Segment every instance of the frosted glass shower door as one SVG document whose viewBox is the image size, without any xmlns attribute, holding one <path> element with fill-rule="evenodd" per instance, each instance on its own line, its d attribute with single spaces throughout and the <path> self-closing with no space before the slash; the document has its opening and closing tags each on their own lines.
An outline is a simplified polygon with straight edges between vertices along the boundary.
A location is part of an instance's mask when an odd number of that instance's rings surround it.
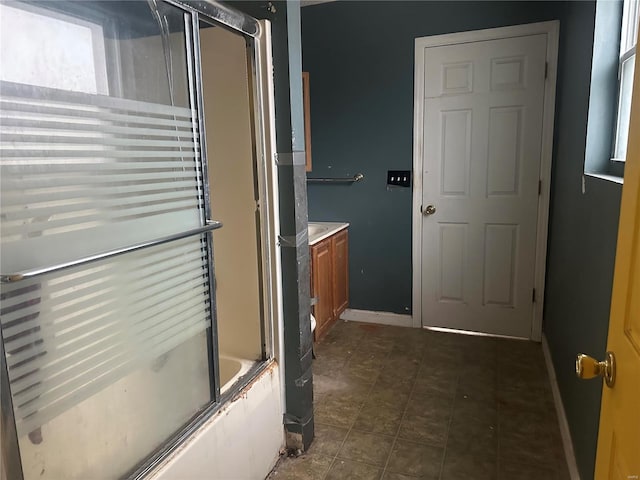
<svg viewBox="0 0 640 480">
<path fill-rule="evenodd" d="M 124 476 L 216 397 L 213 334 L 215 318 L 211 268 L 211 224 L 207 223 L 199 115 L 195 99 L 192 14 L 162 2 L 47 2 L 42 6 L 0 4 L 1 30 L 0 69 L 0 261 L 2 273 L 0 316 L 3 355 L 24 479 L 113 478 Z"/>
</svg>

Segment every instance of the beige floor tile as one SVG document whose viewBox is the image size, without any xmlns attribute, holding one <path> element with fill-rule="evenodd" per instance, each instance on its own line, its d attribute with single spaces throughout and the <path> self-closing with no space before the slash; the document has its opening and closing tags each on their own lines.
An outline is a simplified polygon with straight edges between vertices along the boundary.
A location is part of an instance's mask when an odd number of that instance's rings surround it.
<svg viewBox="0 0 640 480">
<path fill-rule="evenodd" d="M 297 458 L 283 458 L 269 479 L 330 480 L 418 480 L 469 480 L 569 480 L 548 378 L 541 366 L 544 362 L 540 345 L 535 343 L 347 322 L 338 322 L 315 349 L 318 358 L 314 361 L 314 379 L 316 438 L 309 452 Z"/>
<path fill-rule="evenodd" d="M 339 458 L 352 460 L 377 466 L 384 467 L 391 451 L 393 443 L 393 437 L 374 434 L 351 430 L 337 456 Z"/>
<path fill-rule="evenodd" d="M 327 480 L 376 480 L 380 479 L 383 471 L 381 468 L 349 460 L 336 459 L 326 477 Z"/>
</svg>

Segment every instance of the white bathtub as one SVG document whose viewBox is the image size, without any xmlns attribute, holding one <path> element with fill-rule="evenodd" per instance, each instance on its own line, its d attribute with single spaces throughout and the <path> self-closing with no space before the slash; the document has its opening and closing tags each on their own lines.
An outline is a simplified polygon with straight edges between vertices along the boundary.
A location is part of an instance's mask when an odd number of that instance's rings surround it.
<svg viewBox="0 0 640 480">
<path fill-rule="evenodd" d="M 237 381 L 241 377 L 246 374 L 255 363 L 254 361 L 241 359 L 232 356 L 220 355 L 219 360 L 219 366 L 221 389 L 221 393 L 223 393 Z"/>
<path fill-rule="evenodd" d="M 173 480 L 196 479 L 225 480 L 234 479 L 264 479 L 278 459 L 278 453 L 284 444 L 283 413 L 280 394 L 280 376 L 278 363 L 272 362 L 235 400 L 227 402 L 218 413 L 211 418 L 180 447 L 175 450 L 151 475 L 149 480 Z"/>
</svg>

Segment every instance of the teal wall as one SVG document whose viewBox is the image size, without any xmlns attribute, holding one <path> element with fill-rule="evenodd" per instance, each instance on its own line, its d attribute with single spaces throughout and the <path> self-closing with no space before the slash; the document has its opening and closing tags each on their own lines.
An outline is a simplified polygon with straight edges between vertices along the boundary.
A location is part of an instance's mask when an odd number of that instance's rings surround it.
<svg viewBox="0 0 640 480">
<path fill-rule="evenodd" d="M 600 381 L 582 381 L 576 378 L 574 371 L 575 354 L 583 352 L 602 359 L 605 353 L 621 191 L 621 184 L 585 176 L 585 194 L 582 193 L 582 173 L 585 156 L 586 118 L 588 110 L 589 83 L 583 80 L 590 78 L 592 56 L 573 52 L 585 51 L 587 32 L 593 32 L 595 11 L 592 3 L 570 2 L 565 20 L 561 26 L 565 40 L 561 46 L 561 58 L 565 59 L 560 72 L 562 79 L 557 88 L 555 158 L 553 168 L 549 247 L 548 248 L 544 330 L 548 340 L 571 432 L 579 468 L 583 480 L 593 478 L 602 385 Z M 608 150 L 601 155 L 608 156 Z"/>
<path fill-rule="evenodd" d="M 358 309 L 411 313 L 411 189 L 386 189 L 387 169 L 412 169 L 414 37 L 558 19 L 561 25 L 549 245 L 544 329 L 548 339 L 572 435 L 579 469 L 584 480 L 592 479 L 597 437 L 601 385 L 597 382 L 578 382 L 573 374 L 575 353 L 583 352 L 602 357 L 605 347 L 621 185 L 593 178 L 586 178 L 586 192 L 582 194 L 582 175 L 584 164 L 595 10 L 595 2 L 351 2 L 343 1 L 302 8 L 303 69 L 310 72 L 313 169 L 310 176 L 348 176 L 362 171 L 366 180 L 353 185 L 308 185 L 309 220 L 350 222 L 350 307 Z"/>
<path fill-rule="evenodd" d="M 350 176 L 359 172 L 365 173 L 365 180 L 353 185 L 308 184 L 309 216 L 310 221 L 350 221 L 350 308 L 401 313 L 411 313 L 411 188 L 386 188 L 387 169 L 412 169 L 414 44 L 416 37 L 558 19 L 563 15 L 563 2 L 430 2 L 340 1 L 302 8 L 303 69 L 310 72 L 313 169 L 310 176 Z"/>
</svg>

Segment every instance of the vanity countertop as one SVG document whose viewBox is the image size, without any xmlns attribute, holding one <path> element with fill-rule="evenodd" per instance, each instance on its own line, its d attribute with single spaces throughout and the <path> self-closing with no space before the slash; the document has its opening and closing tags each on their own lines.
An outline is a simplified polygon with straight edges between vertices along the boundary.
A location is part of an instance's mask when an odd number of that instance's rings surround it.
<svg viewBox="0 0 640 480">
<path fill-rule="evenodd" d="M 348 227 L 350 223 L 330 222 L 309 222 L 308 227 L 309 245 L 312 246 L 342 230 Z"/>
</svg>

